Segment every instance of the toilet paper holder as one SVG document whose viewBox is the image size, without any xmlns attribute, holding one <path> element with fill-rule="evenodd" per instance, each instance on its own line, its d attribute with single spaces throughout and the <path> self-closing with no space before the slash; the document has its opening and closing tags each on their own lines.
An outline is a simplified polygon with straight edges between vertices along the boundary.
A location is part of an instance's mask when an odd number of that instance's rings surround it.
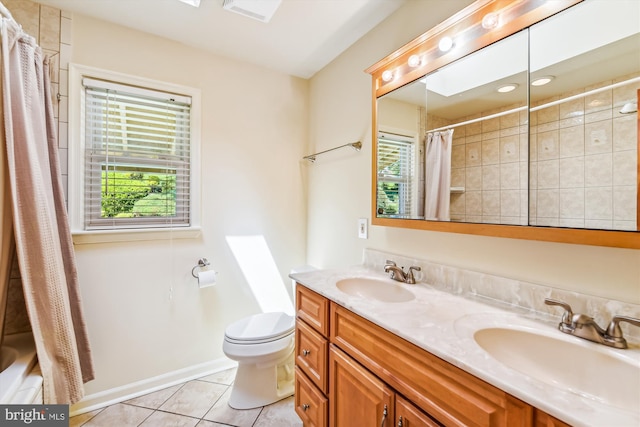
<svg viewBox="0 0 640 427">
<path fill-rule="evenodd" d="M 206 258 L 202 258 L 198 260 L 198 264 L 192 268 L 192 269 L 191 273 L 193 277 L 197 279 L 198 277 L 195 272 L 196 269 L 200 268 L 200 269 L 210 265 L 210 263 Z"/>
</svg>

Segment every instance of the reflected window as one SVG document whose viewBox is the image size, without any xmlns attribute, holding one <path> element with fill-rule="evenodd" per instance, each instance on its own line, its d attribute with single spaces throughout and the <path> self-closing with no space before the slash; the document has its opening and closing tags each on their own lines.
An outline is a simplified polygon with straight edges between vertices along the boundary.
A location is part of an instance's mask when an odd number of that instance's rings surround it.
<svg viewBox="0 0 640 427">
<path fill-rule="evenodd" d="M 417 198 L 415 194 L 416 190 L 415 179 L 415 143 L 414 138 L 402 135 L 381 132 L 378 136 L 377 165 L 378 182 L 377 187 L 377 212 L 379 216 L 408 218 L 416 214 L 416 206 Z"/>
</svg>

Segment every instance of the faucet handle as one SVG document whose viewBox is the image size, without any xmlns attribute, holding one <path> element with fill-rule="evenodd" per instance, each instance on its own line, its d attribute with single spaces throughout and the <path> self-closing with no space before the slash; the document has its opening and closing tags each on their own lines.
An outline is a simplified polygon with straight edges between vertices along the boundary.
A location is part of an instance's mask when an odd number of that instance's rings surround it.
<svg viewBox="0 0 640 427">
<path fill-rule="evenodd" d="M 607 329 L 606 334 L 606 338 L 608 341 L 612 341 L 619 344 L 621 346 L 618 348 L 627 348 L 626 340 L 623 336 L 623 333 L 620 327 L 620 322 L 625 322 L 630 323 L 636 326 L 640 327 L 640 319 L 635 318 L 626 316 L 616 315 L 612 319 Z"/>
<path fill-rule="evenodd" d="M 572 309 L 569 304 L 565 303 L 565 302 L 549 298 L 545 298 L 544 302 L 548 305 L 553 305 L 562 307 L 565 310 L 562 316 L 561 322 L 558 327 L 561 331 L 566 332 L 573 329 L 572 323 L 573 313 Z"/>
<path fill-rule="evenodd" d="M 390 260 L 386 260 L 385 266 L 389 266 L 388 265 L 392 266 L 396 266 L 396 263 L 394 261 Z"/>
<path fill-rule="evenodd" d="M 404 281 L 408 284 L 414 284 L 416 283 L 413 271 L 421 271 L 421 267 L 417 266 L 411 266 L 407 275 L 406 281 Z"/>
</svg>

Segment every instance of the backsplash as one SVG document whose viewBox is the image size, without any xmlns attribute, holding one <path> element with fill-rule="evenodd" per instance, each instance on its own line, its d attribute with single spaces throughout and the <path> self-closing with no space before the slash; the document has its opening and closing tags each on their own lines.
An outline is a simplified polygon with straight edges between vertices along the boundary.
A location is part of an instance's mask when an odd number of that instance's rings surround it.
<svg viewBox="0 0 640 427">
<path fill-rule="evenodd" d="M 386 260 L 392 260 L 406 269 L 410 266 L 420 266 L 422 271 L 416 273 L 416 281 L 449 293 L 464 296 L 485 298 L 491 301 L 532 311 L 557 318 L 559 323 L 562 313 L 562 309 L 544 304 L 544 298 L 551 298 L 569 303 L 575 313 L 582 313 L 593 317 L 599 325 L 606 328 L 614 314 L 640 318 L 640 305 L 577 293 L 534 283 L 459 268 L 368 248 L 363 252 L 363 266 L 382 273 Z M 632 337 L 634 341 L 640 341 L 640 329 L 622 322 L 621 327 L 626 337 Z"/>
</svg>

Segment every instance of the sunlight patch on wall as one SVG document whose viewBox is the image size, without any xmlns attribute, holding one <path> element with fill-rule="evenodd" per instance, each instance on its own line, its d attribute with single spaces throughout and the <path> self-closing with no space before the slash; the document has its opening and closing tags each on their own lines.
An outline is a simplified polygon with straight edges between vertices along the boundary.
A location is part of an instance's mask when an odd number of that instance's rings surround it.
<svg viewBox="0 0 640 427">
<path fill-rule="evenodd" d="M 263 235 L 254 235 L 252 236 L 226 236 L 227 242 L 238 263 L 249 286 L 260 307 L 263 312 L 284 312 L 290 315 L 294 315 L 294 308 L 288 293 Z"/>
</svg>

